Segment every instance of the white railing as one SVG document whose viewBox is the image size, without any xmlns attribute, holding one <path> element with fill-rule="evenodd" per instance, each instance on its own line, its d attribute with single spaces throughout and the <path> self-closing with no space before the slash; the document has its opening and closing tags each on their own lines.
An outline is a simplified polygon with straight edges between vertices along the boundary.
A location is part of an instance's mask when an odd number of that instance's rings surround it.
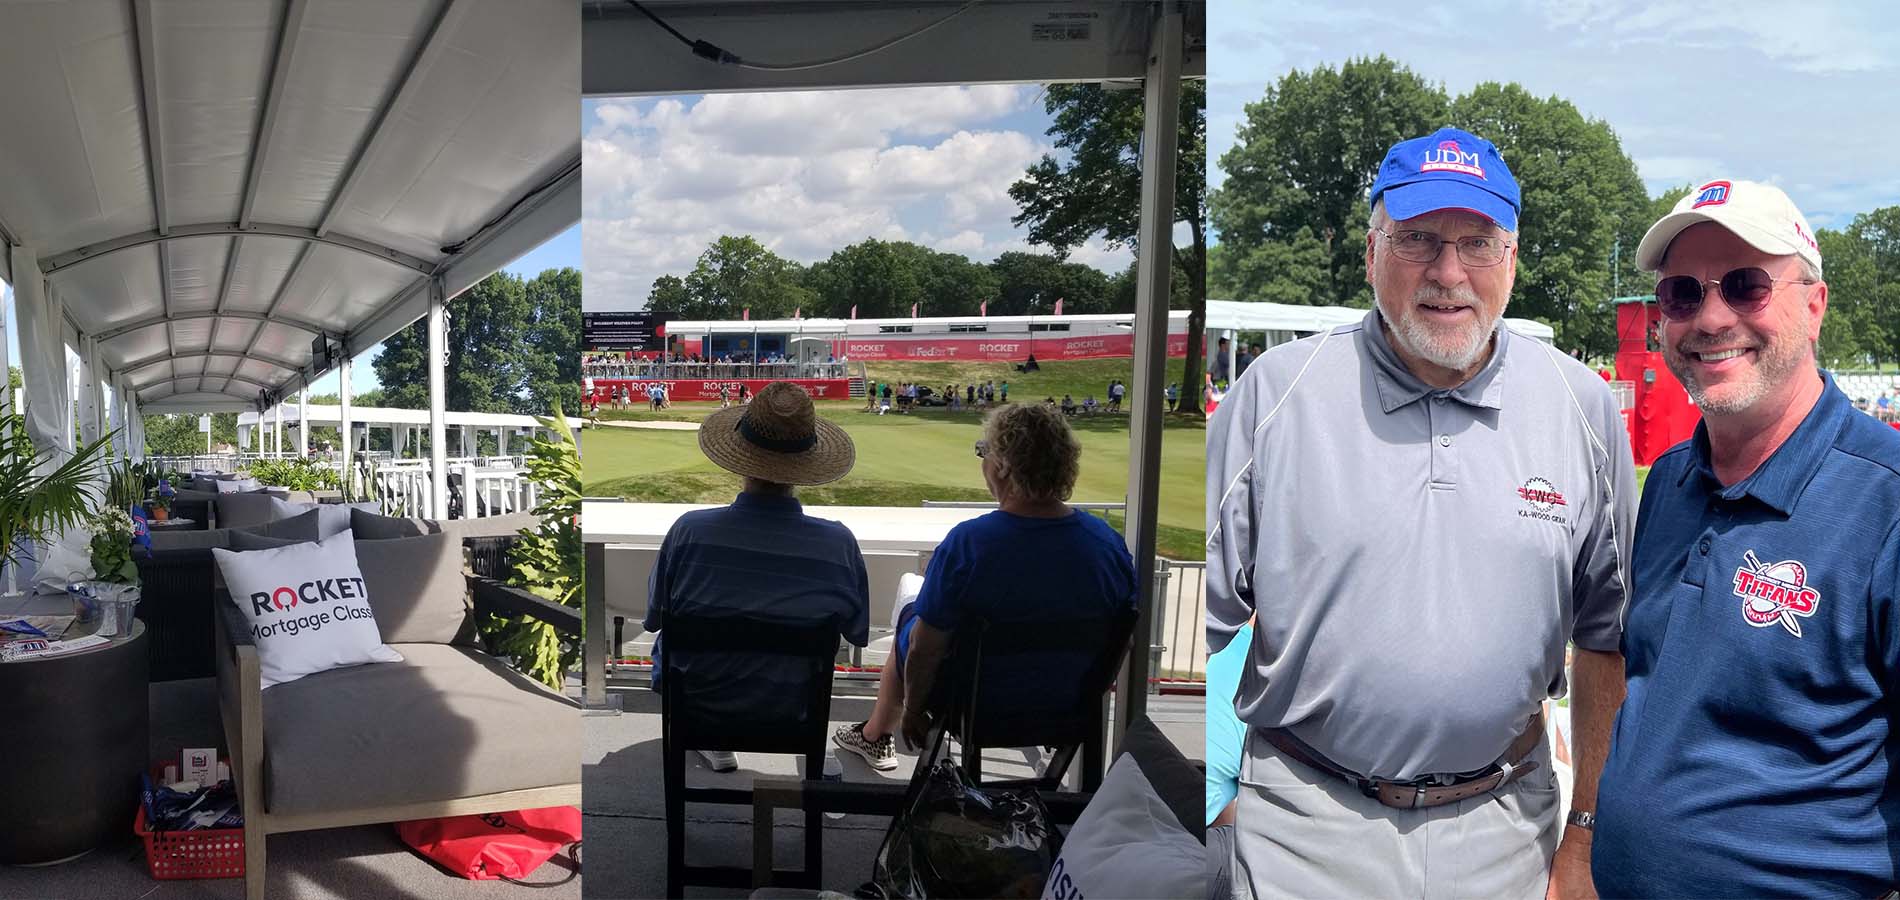
<svg viewBox="0 0 1900 900">
<path fill-rule="evenodd" d="M 474 518 L 532 511 L 538 501 L 536 485 L 529 479 L 520 457 L 450 457 L 446 466 L 451 476 L 458 483 L 463 500 L 460 518 Z M 372 465 L 369 469 L 368 481 L 385 514 L 437 519 L 448 518 L 450 510 L 436 510 L 433 499 L 431 462 L 424 460 L 390 460 Z"/>
</svg>

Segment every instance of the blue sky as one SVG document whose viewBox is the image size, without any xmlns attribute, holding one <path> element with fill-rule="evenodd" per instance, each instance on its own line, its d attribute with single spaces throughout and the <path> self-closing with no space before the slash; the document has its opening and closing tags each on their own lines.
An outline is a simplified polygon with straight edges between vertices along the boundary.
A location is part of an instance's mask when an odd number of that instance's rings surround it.
<svg viewBox="0 0 1900 900">
<path fill-rule="evenodd" d="M 507 272 L 530 279 L 549 268 L 581 267 L 581 228 L 577 223 L 503 268 Z M 353 392 L 362 392 L 379 387 L 371 362 L 381 350 L 381 344 L 358 357 L 352 371 Z M 11 365 L 18 366 L 20 358 L 16 324 L 9 290 L 5 305 L 8 358 Z M 333 393 L 338 390 L 339 373 L 333 372 L 319 379 L 312 389 L 314 393 Z"/>
<path fill-rule="evenodd" d="M 780 255 L 808 265 L 865 238 L 910 241 L 986 262 L 1010 250 L 1036 250 L 1009 220 L 1018 211 L 1006 188 L 1051 147 L 1040 85 L 985 85 L 869 90 L 583 100 L 585 306 L 589 309 L 642 309 L 655 277 L 687 274 L 702 250 L 722 234 L 749 234 Z M 1133 255 L 1092 242 L 1069 257 L 1111 273 L 1126 268 Z"/>
<path fill-rule="evenodd" d="M 1223 180 L 1217 158 L 1231 146 L 1246 103 L 1261 99 L 1265 87 L 1289 72 L 1383 53 L 1457 95 L 1484 81 L 1518 82 L 1538 96 L 1560 96 L 1613 127 L 1653 196 L 1671 187 L 1721 176 L 1766 181 L 1782 186 L 1816 227 L 1842 228 L 1858 213 L 1900 203 L 1900 175 L 1891 162 L 1900 140 L 1900 30 L 1889 3 L 1875 0 L 1795 4 L 1757 0 L 1569 0 L 1563 3 L 1489 0 L 1452 6 L 1397 6 L 1383 0 L 1337 0 L 1326 4 L 1217 2 L 1209 10 L 1209 181 Z"/>
</svg>

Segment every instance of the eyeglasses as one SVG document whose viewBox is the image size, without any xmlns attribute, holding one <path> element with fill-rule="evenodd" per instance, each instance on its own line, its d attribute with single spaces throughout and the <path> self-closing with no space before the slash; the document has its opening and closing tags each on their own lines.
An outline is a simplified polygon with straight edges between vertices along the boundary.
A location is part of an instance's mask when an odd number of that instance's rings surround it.
<svg viewBox="0 0 1900 900">
<path fill-rule="evenodd" d="M 1669 276 L 1658 281 L 1654 293 L 1663 316 L 1676 321 L 1685 321 L 1696 316 L 1706 295 L 1705 284 L 1716 284 L 1723 300 L 1736 313 L 1746 315 L 1760 312 L 1768 305 L 1777 284 L 1795 283 L 1810 285 L 1818 283 L 1814 280 L 1776 279 L 1760 267 L 1741 267 L 1729 271 L 1717 280 L 1704 281 L 1688 275 Z"/>
<path fill-rule="evenodd" d="M 987 440 L 977 440 L 974 445 L 974 449 L 975 455 L 979 458 L 985 458 L 989 447 Z"/>
<path fill-rule="evenodd" d="M 1430 263 L 1439 257 L 1445 244 L 1455 244 L 1458 258 L 1466 266 L 1480 268 L 1494 266 L 1503 261 L 1512 245 L 1496 236 L 1480 235 L 1465 236 L 1454 241 L 1442 239 L 1437 233 L 1412 230 L 1387 232 L 1382 227 L 1379 231 L 1384 237 L 1396 257 L 1409 262 Z"/>
</svg>

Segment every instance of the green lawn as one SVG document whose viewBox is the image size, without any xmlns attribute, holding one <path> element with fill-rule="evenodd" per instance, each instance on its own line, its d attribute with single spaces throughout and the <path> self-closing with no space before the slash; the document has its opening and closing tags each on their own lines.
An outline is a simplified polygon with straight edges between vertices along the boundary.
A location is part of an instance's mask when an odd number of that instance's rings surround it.
<svg viewBox="0 0 1900 900">
<path fill-rule="evenodd" d="M 864 413 L 857 402 L 820 402 L 820 414 L 846 428 L 857 447 L 857 463 L 851 475 L 831 485 L 800 489 L 799 498 L 811 505 L 918 506 L 925 500 L 990 500 L 971 446 L 980 435 L 981 414 L 931 409 L 908 415 Z M 727 503 L 739 490 L 740 479 L 716 467 L 700 454 L 694 432 L 601 428 L 588 430 L 583 438 L 585 494 L 652 502 Z M 1204 424 L 1170 417 L 1164 432 L 1158 542 L 1163 557 L 1198 561 L 1204 554 Z M 1074 501 L 1119 502 L 1124 499 L 1128 475 L 1128 416 L 1102 416 L 1074 421 L 1084 451 Z M 668 412 L 602 411 L 604 420 L 699 420 L 718 405 L 683 403 Z M 1065 377 L 1084 377 L 1071 369 Z"/>
</svg>

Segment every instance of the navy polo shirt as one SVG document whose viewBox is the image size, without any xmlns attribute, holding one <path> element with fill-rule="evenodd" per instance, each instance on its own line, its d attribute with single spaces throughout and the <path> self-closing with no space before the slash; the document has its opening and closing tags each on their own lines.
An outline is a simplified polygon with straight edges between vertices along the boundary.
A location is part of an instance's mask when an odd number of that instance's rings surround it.
<svg viewBox="0 0 1900 900">
<path fill-rule="evenodd" d="M 1880 896 L 1894 888 L 1900 856 L 1900 793 L 1890 781 L 1900 747 L 1891 736 L 1900 648 L 1900 433 L 1854 410 L 1826 373 L 1823 394 L 1796 430 L 1754 474 L 1726 488 L 1713 475 L 1706 428 L 1657 459 L 1642 495 L 1632 563 L 1636 586 L 1623 632 L 1629 694 L 1619 713 L 1600 786 L 1592 862 L 1596 888 L 1605 897 Z"/>
</svg>

